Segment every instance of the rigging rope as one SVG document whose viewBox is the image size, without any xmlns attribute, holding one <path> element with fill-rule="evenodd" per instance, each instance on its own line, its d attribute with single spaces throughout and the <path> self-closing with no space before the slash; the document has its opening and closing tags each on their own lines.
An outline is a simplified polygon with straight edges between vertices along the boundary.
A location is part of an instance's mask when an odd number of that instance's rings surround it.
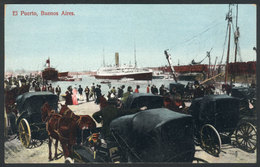
<svg viewBox="0 0 260 167">
<path fill-rule="evenodd" d="M 223 59 L 225 51 L 225 46 L 227 41 L 228 27 L 229 23 L 227 23 L 226 32 L 225 38 L 223 46 L 223 50 L 221 59 L 219 63 L 220 64 L 222 64 Z"/>
<path fill-rule="evenodd" d="M 222 21 L 220 22 L 220 21 L 216 23 L 215 22 L 215 21 L 211 23 L 208 27 L 208 28 L 201 32 L 195 35 L 188 39 L 184 40 L 184 41 L 179 43 L 173 47 L 170 48 L 171 51 L 174 47 L 187 43 L 187 42 L 191 42 L 191 41 L 199 36 L 200 36 L 208 31 L 214 27 L 219 25 L 219 23 L 220 25 Z M 212 25 L 213 24 L 215 25 Z"/>
</svg>

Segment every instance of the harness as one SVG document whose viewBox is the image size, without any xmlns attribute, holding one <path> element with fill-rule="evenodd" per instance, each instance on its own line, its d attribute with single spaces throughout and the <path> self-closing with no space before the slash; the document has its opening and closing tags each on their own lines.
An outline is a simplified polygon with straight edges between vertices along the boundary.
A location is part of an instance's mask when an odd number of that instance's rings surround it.
<svg viewBox="0 0 260 167">
<path fill-rule="evenodd" d="M 68 109 L 64 111 L 63 115 L 67 115 L 68 111 L 71 111 L 69 108 Z M 73 114 L 73 112 L 70 113 L 70 118 L 72 118 Z"/>
</svg>

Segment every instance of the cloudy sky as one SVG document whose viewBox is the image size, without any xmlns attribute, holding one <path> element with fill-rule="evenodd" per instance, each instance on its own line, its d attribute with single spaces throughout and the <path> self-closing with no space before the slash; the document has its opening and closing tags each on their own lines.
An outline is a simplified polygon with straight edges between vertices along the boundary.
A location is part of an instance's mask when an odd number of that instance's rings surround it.
<svg viewBox="0 0 260 167">
<path fill-rule="evenodd" d="M 114 64 L 115 52 L 119 52 L 120 60 L 121 64 L 134 64 L 134 48 L 136 48 L 137 65 L 140 67 L 162 66 L 168 64 L 164 54 L 164 49 L 169 49 L 174 64 L 189 64 L 191 60 L 200 61 L 206 56 L 206 52 L 212 49 L 211 54 L 213 64 L 217 56 L 219 62 L 223 53 L 227 22 L 225 19 L 229 8 L 228 4 L 215 5 L 115 5 L 88 4 L 84 5 L 6 5 L 5 18 L 5 71 L 21 69 L 28 70 L 42 70 L 45 62 L 48 57 L 51 59 L 51 66 L 55 67 L 60 71 L 72 71 L 95 70 L 102 66 L 104 56 L 106 64 Z M 239 40 L 240 48 L 240 55 L 238 59 L 244 61 L 256 60 L 256 54 L 252 48 L 256 45 L 256 6 L 249 4 L 238 5 L 238 24 L 240 31 L 240 36 Z M 48 12 L 58 12 L 59 16 L 51 16 L 41 15 L 41 11 Z M 231 6 L 232 10 L 234 29 L 235 27 L 236 6 Z M 62 11 L 73 12 L 74 16 L 61 16 Z M 233 61 L 234 54 L 233 35 L 232 38 L 231 52 L 231 61 Z M 29 15 L 24 15 L 34 11 L 39 16 Z M 226 59 L 226 50 L 223 59 Z M 208 64 L 208 59 L 203 62 Z"/>
</svg>

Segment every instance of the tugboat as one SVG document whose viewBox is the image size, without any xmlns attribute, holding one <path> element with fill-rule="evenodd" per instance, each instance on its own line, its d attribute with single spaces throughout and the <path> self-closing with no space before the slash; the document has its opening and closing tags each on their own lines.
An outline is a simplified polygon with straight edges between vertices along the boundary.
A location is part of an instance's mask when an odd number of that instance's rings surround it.
<svg viewBox="0 0 260 167">
<path fill-rule="evenodd" d="M 51 67 L 50 66 L 50 59 L 49 57 L 46 61 L 47 66 L 42 72 L 42 77 L 44 80 L 59 81 L 75 81 L 75 79 L 71 76 L 68 75 L 69 72 L 58 72 L 55 68 Z"/>
<path fill-rule="evenodd" d="M 45 80 L 58 81 L 58 71 L 54 68 L 50 67 L 50 59 L 49 57 L 46 61 L 47 66 L 42 72 L 42 78 Z"/>
</svg>

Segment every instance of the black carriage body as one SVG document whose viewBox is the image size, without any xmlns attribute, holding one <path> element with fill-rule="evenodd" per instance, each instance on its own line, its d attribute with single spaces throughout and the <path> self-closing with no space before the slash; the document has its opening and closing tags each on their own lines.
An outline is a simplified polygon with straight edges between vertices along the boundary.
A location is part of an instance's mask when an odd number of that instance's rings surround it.
<svg viewBox="0 0 260 167">
<path fill-rule="evenodd" d="M 47 137 L 47 133 L 45 129 L 45 123 L 42 122 L 41 117 L 41 108 L 45 102 L 48 102 L 52 109 L 56 111 L 57 113 L 58 100 L 58 96 L 50 92 L 27 92 L 17 97 L 16 101 L 17 105 L 17 109 L 19 114 L 19 116 L 17 120 L 17 125 L 18 125 L 21 119 L 24 118 L 27 120 L 30 126 L 32 135 L 32 138 L 37 139 L 43 139 Z"/>
<path fill-rule="evenodd" d="M 132 161 L 151 162 L 191 162 L 194 157 L 195 148 L 194 145 L 193 130 L 193 126 L 192 117 L 189 115 L 182 114 L 169 110 L 165 108 L 160 108 L 156 109 L 152 109 L 143 111 L 130 115 L 123 116 L 116 119 L 111 122 L 110 127 L 111 131 L 114 135 L 116 139 L 127 154 L 133 156 Z"/>
<path fill-rule="evenodd" d="M 256 91 L 256 88 L 244 87 L 234 87 L 233 89 L 232 87 L 231 95 L 234 97 L 236 97 L 240 99 L 240 100 L 247 99 L 247 100 L 250 99 L 255 98 L 256 94 L 255 95 Z"/>
<path fill-rule="evenodd" d="M 182 95 L 184 94 L 185 85 L 184 85 L 180 83 L 170 83 L 169 86 L 170 93 L 173 94 L 174 93 L 173 90 L 174 88 L 176 91 L 176 93 L 178 93 Z"/>
<path fill-rule="evenodd" d="M 236 97 L 240 99 L 240 108 L 242 108 L 246 110 L 246 111 L 250 110 L 249 107 L 249 100 L 255 107 L 256 97 L 256 88 L 244 87 L 234 87 L 233 89 L 232 87 L 231 95 L 234 97 Z"/>
<path fill-rule="evenodd" d="M 125 110 L 139 108 L 146 106 L 148 110 L 149 109 L 160 108 L 164 106 L 163 101 L 163 97 L 161 96 L 145 93 L 134 93 L 130 95 L 129 96 L 124 104 L 124 108 Z"/>
<path fill-rule="evenodd" d="M 256 88 L 246 87 L 234 87 L 236 88 L 232 88 L 232 90 L 231 95 L 240 99 L 240 104 L 239 108 L 240 112 L 240 116 L 241 120 L 243 120 L 251 123 L 254 125 L 256 125 L 257 118 L 256 105 Z M 253 107 L 251 109 L 249 106 L 249 102 L 251 103 Z"/>
<path fill-rule="evenodd" d="M 235 129 L 240 119 L 239 114 L 240 116 L 239 109 L 239 99 L 226 95 L 208 95 L 210 96 L 206 96 L 199 98 L 197 98 L 193 100 L 189 110 L 189 112 L 193 117 L 195 125 L 196 131 L 194 132 L 198 133 L 201 127 L 206 124 L 210 124 L 216 128 L 218 132 L 226 132 L 230 131 L 230 132 Z"/>
</svg>

